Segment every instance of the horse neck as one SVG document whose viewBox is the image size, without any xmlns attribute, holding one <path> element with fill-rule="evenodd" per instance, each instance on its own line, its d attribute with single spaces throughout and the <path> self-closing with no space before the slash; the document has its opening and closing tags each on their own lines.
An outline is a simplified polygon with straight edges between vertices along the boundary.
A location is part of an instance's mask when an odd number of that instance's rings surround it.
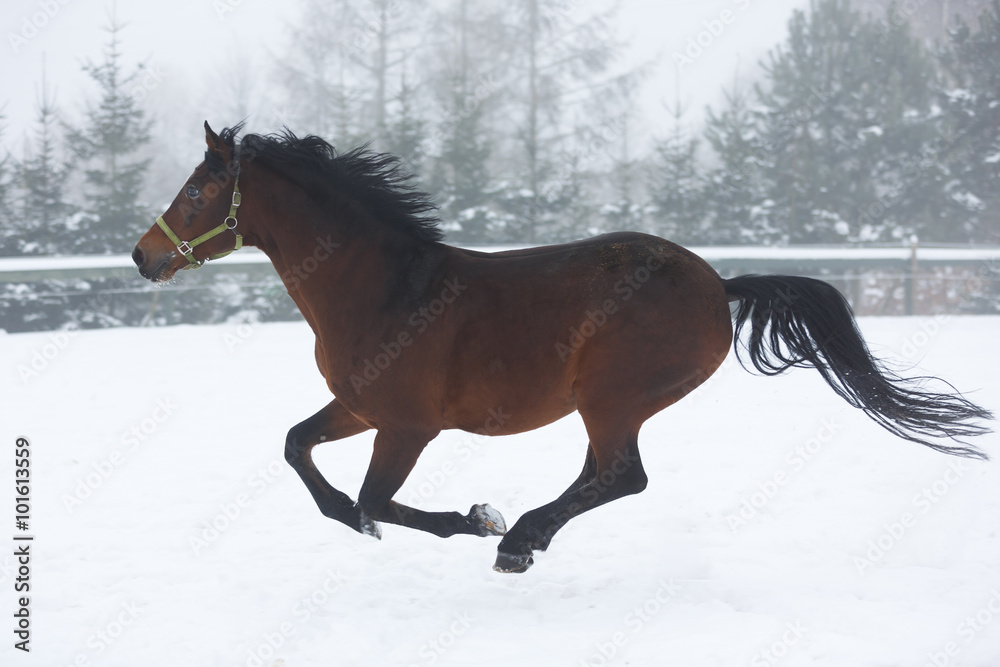
<svg viewBox="0 0 1000 667">
<path fill-rule="evenodd" d="M 347 198 L 320 204 L 287 180 L 269 173 L 257 175 L 240 186 L 244 196 L 245 216 L 241 211 L 240 224 L 246 219 L 245 244 L 260 248 L 270 259 L 288 292 L 314 331 L 337 329 L 346 337 L 354 336 L 353 328 L 368 326 L 372 312 L 385 311 L 385 304 L 393 295 L 392 285 L 403 282 L 400 273 L 412 269 L 412 260 L 398 261 L 401 256 L 415 256 L 407 247 L 413 243 L 394 230 L 384 229 L 375 221 L 356 219 L 366 215 L 358 205 Z M 332 215 L 343 216 L 343 224 L 330 224 L 324 220 Z M 266 196 L 254 198 L 257 177 Z M 358 228 L 367 229 L 363 235 L 357 232 Z"/>
</svg>

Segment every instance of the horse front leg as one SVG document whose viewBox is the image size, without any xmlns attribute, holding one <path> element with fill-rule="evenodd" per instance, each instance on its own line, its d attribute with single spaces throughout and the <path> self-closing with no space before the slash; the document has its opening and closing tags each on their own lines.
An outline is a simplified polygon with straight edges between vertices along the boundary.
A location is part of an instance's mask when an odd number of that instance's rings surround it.
<svg viewBox="0 0 1000 667">
<path fill-rule="evenodd" d="M 402 432 L 385 429 L 378 432 L 375 439 L 373 457 L 359 495 L 359 505 L 365 514 L 377 520 L 420 530 L 442 537 L 449 537 L 456 534 L 467 534 L 479 536 L 502 535 L 507 531 L 503 516 L 488 504 L 474 505 L 466 515 L 456 512 L 429 512 L 415 509 L 391 500 L 410 473 L 423 449 L 437 433 L 423 433 L 410 430 Z"/>
<path fill-rule="evenodd" d="M 348 437 L 369 430 L 369 426 L 360 421 L 335 399 L 312 416 L 290 429 L 286 437 L 285 459 L 298 474 L 314 499 L 323 515 L 341 522 L 361 533 L 381 539 L 381 532 L 377 523 L 363 512 L 359 506 L 348 496 L 330 485 L 315 466 L 310 452 L 318 444 Z"/>
</svg>

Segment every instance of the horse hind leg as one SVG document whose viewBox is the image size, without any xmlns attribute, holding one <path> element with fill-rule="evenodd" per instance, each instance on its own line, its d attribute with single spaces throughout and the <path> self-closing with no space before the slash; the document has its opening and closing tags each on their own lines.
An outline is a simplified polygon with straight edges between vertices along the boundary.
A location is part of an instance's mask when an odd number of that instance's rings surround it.
<svg viewBox="0 0 1000 667">
<path fill-rule="evenodd" d="M 467 534 L 479 536 L 503 535 L 507 531 L 503 516 L 487 504 L 474 504 L 467 515 L 456 512 L 429 512 L 415 509 L 392 500 L 416 463 L 420 453 L 435 434 L 399 433 L 388 430 L 380 430 L 376 436 L 372 460 L 359 494 L 359 505 L 364 514 L 375 520 L 421 530 L 442 537 L 449 537 L 456 534 Z"/>
<path fill-rule="evenodd" d="M 584 467 L 576 480 L 568 487 L 564 493 L 568 493 L 579 488 L 594 479 L 597 473 L 597 462 L 592 445 L 588 443 Z"/>
<path fill-rule="evenodd" d="M 585 418 L 591 438 L 586 465 L 579 478 L 557 500 L 525 513 L 513 526 L 500 543 L 494 570 L 506 573 L 525 572 L 533 563 L 532 552 L 546 550 L 555 534 L 571 519 L 585 512 L 622 497 L 638 493 L 645 489 L 647 480 L 639 454 L 637 442 L 638 426 L 634 428 L 602 429 Z"/>
</svg>

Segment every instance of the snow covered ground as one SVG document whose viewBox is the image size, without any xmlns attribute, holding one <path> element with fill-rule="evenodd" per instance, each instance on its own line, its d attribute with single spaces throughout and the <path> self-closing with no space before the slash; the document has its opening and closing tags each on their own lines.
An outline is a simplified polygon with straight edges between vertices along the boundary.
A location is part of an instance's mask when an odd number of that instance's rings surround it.
<svg viewBox="0 0 1000 667">
<path fill-rule="evenodd" d="M 957 460 L 892 437 L 840 401 L 813 370 L 775 378 L 752 377 L 732 361 L 695 394 L 649 421 L 639 437 L 650 488 L 570 522 L 524 576 L 492 572 L 497 539 L 457 537 L 446 540 L 389 525 L 379 543 L 324 518 L 282 456 L 285 432 L 329 400 L 313 361 L 310 333 L 304 324 L 111 330 L 85 333 L 0 335 L 1 476 L 5 483 L 1 541 L 13 537 L 13 444 L 19 434 L 31 439 L 33 475 L 32 655 L 13 650 L 13 548 L 0 551 L 2 665 L 200 666 L 465 665 L 891 666 L 995 666 L 1000 650 L 1000 464 Z M 532 433 L 488 440 L 450 431 L 431 444 L 399 498 L 424 508 L 466 511 L 472 503 L 489 501 L 512 523 L 522 513 L 555 497 L 579 473 L 586 439 L 575 415 Z M 999 413 L 1000 317 L 866 319 L 861 327 L 877 351 L 944 377 Z M 356 495 L 370 455 L 371 433 L 318 448 L 317 463 L 334 485 Z M 1000 460 L 1000 436 L 990 434 L 978 443 Z"/>
</svg>

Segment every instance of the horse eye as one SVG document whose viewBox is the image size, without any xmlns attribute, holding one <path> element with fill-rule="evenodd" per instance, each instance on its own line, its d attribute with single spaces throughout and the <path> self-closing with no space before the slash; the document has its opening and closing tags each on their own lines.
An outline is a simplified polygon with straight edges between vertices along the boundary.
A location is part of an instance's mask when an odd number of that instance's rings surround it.
<svg viewBox="0 0 1000 667">
<path fill-rule="evenodd" d="M 194 199 L 198 197 L 200 193 L 198 188 L 192 184 L 188 184 L 185 190 L 185 193 L 188 198 Z"/>
</svg>

